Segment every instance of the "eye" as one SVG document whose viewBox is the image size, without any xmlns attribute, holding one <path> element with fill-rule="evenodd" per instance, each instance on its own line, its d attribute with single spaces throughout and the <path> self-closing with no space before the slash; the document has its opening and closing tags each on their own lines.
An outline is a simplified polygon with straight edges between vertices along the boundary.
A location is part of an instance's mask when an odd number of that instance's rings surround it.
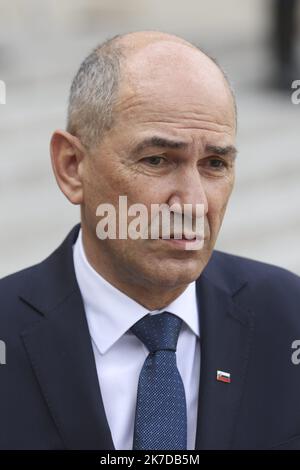
<svg viewBox="0 0 300 470">
<path fill-rule="evenodd" d="M 160 166 L 160 163 L 166 160 L 161 156 L 148 156 L 150 157 L 143 158 L 142 161 L 149 164 L 151 166 Z"/>
<path fill-rule="evenodd" d="M 210 160 L 209 158 L 209 166 L 214 169 L 223 169 L 228 167 L 228 163 L 223 160 L 215 158 L 211 158 Z"/>
</svg>

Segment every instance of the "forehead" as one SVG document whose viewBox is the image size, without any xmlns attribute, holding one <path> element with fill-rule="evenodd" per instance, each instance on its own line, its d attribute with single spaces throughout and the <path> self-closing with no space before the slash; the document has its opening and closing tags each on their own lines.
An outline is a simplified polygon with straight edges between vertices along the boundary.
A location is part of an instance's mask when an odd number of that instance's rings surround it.
<svg viewBox="0 0 300 470">
<path fill-rule="evenodd" d="M 197 132 L 204 131 L 227 135 L 234 133 L 235 125 L 235 116 L 233 102 L 228 86 L 221 72 L 213 62 L 201 52 L 190 46 L 165 42 L 150 45 L 130 55 L 123 66 L 121 72 L 122 76 L 118 99 L 115 109 L 116 120 L 119 125 L 142 131 L 159 127 L 164 130 Z"/>
</svg>

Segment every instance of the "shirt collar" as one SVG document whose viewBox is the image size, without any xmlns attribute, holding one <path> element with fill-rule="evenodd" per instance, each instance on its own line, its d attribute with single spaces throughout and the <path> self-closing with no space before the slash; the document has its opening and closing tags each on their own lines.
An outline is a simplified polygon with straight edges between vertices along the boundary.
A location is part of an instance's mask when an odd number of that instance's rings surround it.
<svg viewBox="0 0 300 470">
<path fill-rule="evenodd" d="M 147 314 L 155 314 L 160 313 L 166 310 L 180 317 L 199 338 L 200 334 L 200 329 L 195 282 L 190 283 L 183 293 L 167 306 L 160 310 L 150 311 L 105 280 L 91 265 L 86 258 L 82 240 L 82 232 L 80 228 L 77 240 L 73 246 L 73 255 L 76 277 L 83 300 L 90 333 L 92 338 L 101 354 L 103 354 L 123 335 L 139 320 Z"/>
</svg>

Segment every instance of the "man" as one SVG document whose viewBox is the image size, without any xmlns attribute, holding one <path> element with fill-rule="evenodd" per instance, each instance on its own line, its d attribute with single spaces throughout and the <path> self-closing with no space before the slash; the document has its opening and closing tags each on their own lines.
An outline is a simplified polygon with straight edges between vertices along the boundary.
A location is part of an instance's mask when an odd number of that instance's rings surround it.
<svg viewBox="0 0 300 470">
<path fill-rule="evenodd" d="M 214 61 L 188 42 L 173 35 L 147 31 L 118 36 L 96 48 L 80 67 L 71 87 L 67 129 L 55 131 L 51 141 L 52 165 L 58 185 L 70 202 L 81 206 L 81 223 L 73 229 L 59 248 L 40 264 L 3 279 L 0 284 L 1 302 L 1 338 L 6 343 L 7 363 L 1 366 L 1 449 L 225 449 L 300 448 L 300 415 L 299 408 L 300 370 L 292 358 L 294 341 L 300 338 L 300 283 L 298 277 L 280 268 L 216 251 L 214 247 L 234 182 L 236 119 L 234 98 L 225 75 Z M 99 237 L 99 205 L 106 204 L 118 209 L 120 195 L 127 196 L 128 207 L 138 203 L 150 211 L 152 204 L 166 204 L 174 217 L 185 204 L 192 204 L 192 218 L 195 223 L 197 204 L 203 208 L 204 232 L 201 249 L 189 249 L 190 239 L 176 240 L 174 230 L 170 239 L 159 238 Z"/>
</svg>

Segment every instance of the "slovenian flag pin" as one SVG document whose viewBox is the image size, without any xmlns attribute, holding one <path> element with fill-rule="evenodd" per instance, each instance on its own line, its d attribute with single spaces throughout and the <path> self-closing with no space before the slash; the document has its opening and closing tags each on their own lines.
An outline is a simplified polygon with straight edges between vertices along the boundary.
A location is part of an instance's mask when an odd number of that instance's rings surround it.
<svg viewBox="0 0 300 470">
<path fill-rule="evenodd" d="M 225 382 L 226 383 L 231 383 L 230 373 L 218 370 L 217 371 L 217 375 L 216 377 L 217 381 Z"/>
</svg>

